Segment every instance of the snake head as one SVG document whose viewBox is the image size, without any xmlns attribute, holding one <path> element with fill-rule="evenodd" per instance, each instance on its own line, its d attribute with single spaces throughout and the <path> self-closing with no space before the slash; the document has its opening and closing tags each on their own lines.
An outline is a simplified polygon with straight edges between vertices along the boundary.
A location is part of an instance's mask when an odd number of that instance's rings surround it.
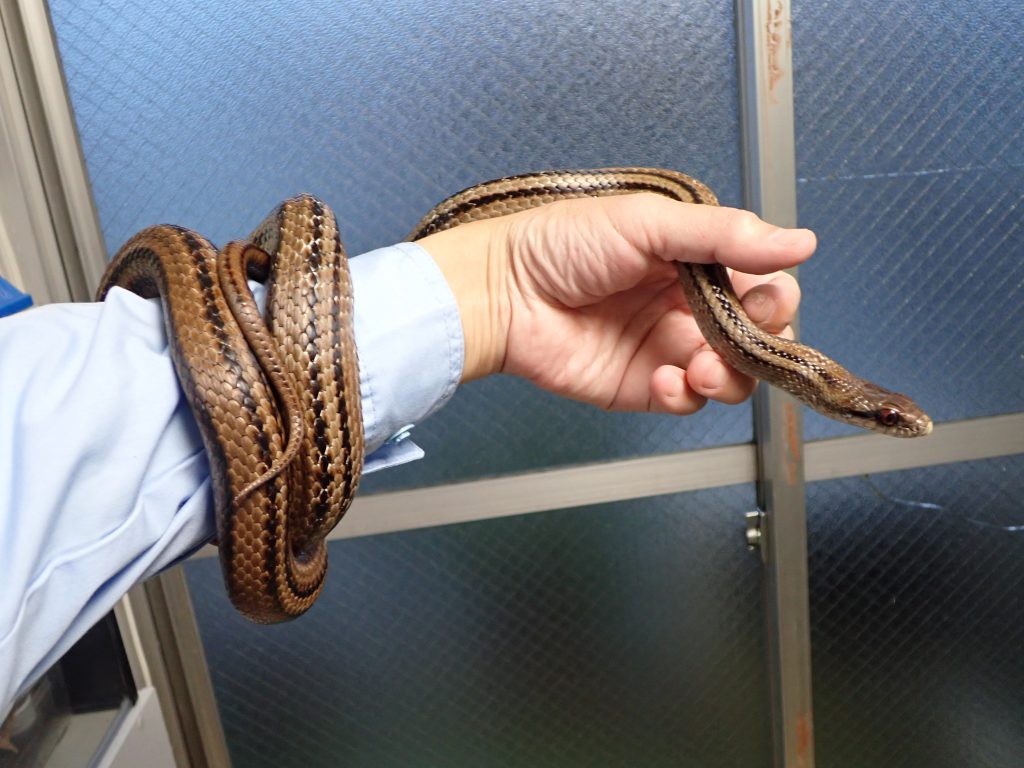
<svg viewBox="0 0 1024 768">
<path fill-rule="evenodd" d="M 848 421 L 864 428 L 897 437 L 918 437 L 930 434 L 933 428 L 932 420 L 915 402 L 908 397 L 899 393 L 892 392 L 869 382 L 861 382 L 862 397 L 855 408 L 849 412 Z"/>
</svg>

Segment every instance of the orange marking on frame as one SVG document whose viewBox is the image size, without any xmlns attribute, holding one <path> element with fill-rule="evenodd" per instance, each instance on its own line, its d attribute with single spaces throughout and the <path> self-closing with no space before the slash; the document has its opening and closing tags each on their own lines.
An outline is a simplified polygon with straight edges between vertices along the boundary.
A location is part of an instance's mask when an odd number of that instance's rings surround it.
<svg viewBox="0 0 1024 768">
<path fill-rule="evenodd" d="M 808 713 L 803 713 L 798 718 L 796 724 L 797 746 L 797 764 L 800 766 L 805 766 L 810 756 L 812 741 L 812 736 L 811 715 Z"/>
<path fill-rule="evenodd" d="M 769 95 L 773 96 L 776 85 L 785 76 L 785 72 L 780 62 L 782 53 L 783 45 L 790 46 L 789 30 L 782 0 L 767 0 L 766 43 L 766 47 Z"/>
</svg>

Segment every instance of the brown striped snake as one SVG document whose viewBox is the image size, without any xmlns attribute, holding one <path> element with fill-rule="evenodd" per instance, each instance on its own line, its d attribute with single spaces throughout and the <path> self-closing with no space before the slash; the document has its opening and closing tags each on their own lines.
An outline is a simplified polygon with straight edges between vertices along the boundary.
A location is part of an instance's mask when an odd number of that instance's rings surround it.
<svg viewBox="0 0 1024 768">
<path fill-rule="evenodd" d="M 221 561 L 230 599 L 247 617 L 260 622 L 282 621 L 305 612 L 322 590 L 327 562 L 326 536 L 348 508 L 358 486 L 364 454 L 358 367 L 352 324 L 353 298 L 347 263 L 333 212 L 314 197 L 302 196 L 283 202 L 246 241 L 230 243 L 220 252 L 198 234 L 166 224 L 146 229 L 129 240 L 111 262 L 98 293 L 100 301 L 116 285 L 146 297 L 161 297 L 172 357 L 182 387 L 200 428 L 211 468 Z M 907 437 L 929 434 L 932 422 L 910 399 L 859 378 L 813 348 L 763 332 L 746 315 L 722 265 L 678 263 L 680 282 L 702 334 L 723 359 L 740 372 L 778 386 L 827 416 L 890 435 Z M 468 222 L 524 210 L 561 199 L 652 192 L 685 202 L 718 205 L 713 192 L 685 174 L 655 169 L 620 168 L 589 171 L 549 172 L 512 177 L 477 185 L 440 203 L 413 229 L 409 241 Z M 268 282 L 267 310 L 261 317 L 245 279 Z"/>
</svg>

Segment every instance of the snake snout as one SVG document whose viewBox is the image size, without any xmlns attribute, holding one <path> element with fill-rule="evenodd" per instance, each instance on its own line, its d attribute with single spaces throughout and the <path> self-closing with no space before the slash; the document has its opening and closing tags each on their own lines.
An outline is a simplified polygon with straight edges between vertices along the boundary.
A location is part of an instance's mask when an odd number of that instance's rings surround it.
<svg viewBox="0 0 1024 768">
<path fill-rule="evenodd" d="M 881 402 L 872 411 L 874 423 L 871 428 L 889 435 L 900 437 L 918 437 L 930 434 L 933 428 L 932 420 L 915 402 L 905 395 L 889 392 L 877 387 Z"/>
</svg>

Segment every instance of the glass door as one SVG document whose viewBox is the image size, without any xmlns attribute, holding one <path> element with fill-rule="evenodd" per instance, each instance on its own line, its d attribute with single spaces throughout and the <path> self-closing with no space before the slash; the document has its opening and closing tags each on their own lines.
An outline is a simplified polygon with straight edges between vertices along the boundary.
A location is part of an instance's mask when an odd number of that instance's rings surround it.
<svg viewBox="0 0 1024 768">
<path fill-rule="evenodd" d="M 413 429 L 428 458 L 369 478 L 331 548 L 332 570 L 322 602 L 300 621 L 271 629 L 247 625 L 227 606 L 215 561 L 198 557 L 184 567 L 233 764 L 460 765 L 815 765 L 1016 766 L 1021 754 L 1024 610 L 1020 606 L 1024 432 L 1024 313 L 1024 149 L 1019 2 L 795 4 L 791 32 L 789 2 L 544 3 L 124 3 L 95 5 L 51 0 L 48 7 L 89 183 L 82 183 L 109 253 L 137 229 L 160 220 L 189 226 L 222 243 L 247 231 L 276 202 L 299 191 L 316 192 L 336 209 L 351 254 L 395 242 L 439 199 L 483 179 L 544 168 L 635 164 L 677 168 L 706 180 L 726 205 L 750 205 L 772 219 L 780 204 L 763 182 L 790 189 L 802 224 L 818 231 L 820 252 L 802 269 L 801 337 L 855 370 L 914 394 L 938 420 L 928 440 L 904 442 L 861 434 L 810 414 L 804 424 L 777 402 L 759 411 L 760 500 L 773 499 L 764 525 L 744 518 L 758 502 L 752 408 L 711 406 L 693 418 L 603 413 L 544 394 L 515 379 L 499 376 L 463 387 L 445 409 Z M 785 456 L 796 463 L 788 496 L 770 472 Z M 762 106 L 796 119 L 760 123 Z"/>
<path fill-rule="evenodd" d="M 556 399 L 506 376 L 465 386 L 445 409 L 413 430 L 428 459 L 368 478 L 362 493 L 383 495 L 514 475 L 525 488 L 536 473 L 565 468 L 567 484 L 586 485 L 572 470 L 599 463 L 634 490 L 616 500 L 564 510 L 540 498 L 529 515 L 344 540 L 332 544 L 332 573 L 320 604 L 304 620 L 272 629 L 247 625 L 228 610 L 216 563 L 197 559 L 185 567 L 234 764 L 276 765 L 297 760 L 310 765 L 519 765 L 524 764 L 769 765 L 771 736 L 758 558 L 746 550 L 743 515 L 755 505 L 749 446 L 726 454 L 739 484 L 671 495 L 636 480 L 658 456 L 750 442 L 751 408 L 711 406 L 693 419 L 608 413 Z M 302 190 L 317 192 L 337 209 L 350 253 L 399 241 L 431 204 L 485 178 L 553 167 L 651 165 L 682 169 L 704 179 L 727 205 L 741 204 L 740 118 L 733 10 L 715 3 L 447 3 L 124 4 L 98 7 L 53 0 L 50 11 L 107 250 L 152 221 L 175 221 L 221 242 L 245 232 L 278 200 Z M 441 517 L 416 520 L 417 528 L 444 523 Z M 472 517 L 472 494 L 457 504 Z"/>
</svg>

